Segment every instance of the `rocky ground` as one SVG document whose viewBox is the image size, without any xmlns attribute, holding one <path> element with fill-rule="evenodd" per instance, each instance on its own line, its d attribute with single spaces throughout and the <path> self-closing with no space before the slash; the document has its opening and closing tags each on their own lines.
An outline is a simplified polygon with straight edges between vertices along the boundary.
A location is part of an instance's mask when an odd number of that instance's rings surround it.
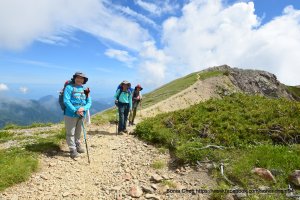
<svg viewBox="0 0 300 200">
<path fill-rule="evenodd" d="M 175 167 L 172 163 L 172 159 L 168 152 L 164 152 L 136 138 L 132 135 L 115 135 L 115 126 L 111 125 L 106 125 L 100 127 L 92 126 L 88 128 L 88 144 L 91 163 L 88 165 L 87 155 L 83 154 L 79 159 L 74 160 L 69 157 L 68 147 L 64 146 L 61 152 L 53 152 L 55 156 L 42 155 L 40 170 L 31 176 L 30 180 L 12 187 L 0 193 L 0 199 L 137 199 L 208 199 L 208 195 L 198 194 L 194 195 L 183 189 L 206 189 L 213 188 L 216 183 L 208 174 L 206 170 L 201 168 L 196 169 L 188 166 L 182 167 Z M 159 166 L 163 169 L 155 169 L 152 163 L 166 163 Z M 168 188 L 175 193 L 167 193 Z M 176 193 L 183 190 L 184 193 Z"/>
</svg>

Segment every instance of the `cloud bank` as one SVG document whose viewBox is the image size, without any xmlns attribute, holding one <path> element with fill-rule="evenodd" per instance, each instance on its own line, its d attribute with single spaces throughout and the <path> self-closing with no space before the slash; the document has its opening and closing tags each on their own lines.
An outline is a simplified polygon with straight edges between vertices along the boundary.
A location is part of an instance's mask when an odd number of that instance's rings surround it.
<svg viewBox="0 0 300 200">
<path fill-rule="evenodd" d="M 282 14 L 266 24 L 260 26 L 260 19 L 254 14 L 255 8 L 253 2 L 244 3 L 244 1 L 225 8 L 220 0 L 214 0 L 210 1 L 192 1 L 183 7 L 181 17 L 172 17 L 166 20 L 163 25 L 163 34 L 162 38 L 164 45 L 163 51 L 173 59 L 169 66 L 174 65 L 180 71 L 188 73 L 188 72 L 202 69 L 211 66 L 224 64 L 228 64 L 232 66 L 244 68 L 257 68 L 270 71 L 278 75 L 279 79 L 289 84 L 299 82 L 297 75 L 300 71 L 300 57 L 298 56 L 300 52 L 300 11 L 294 9 L 290 6 L 285 9 Z"/>
<path fill-rule="evenodd" d="M 109 57 L 137 68 L 144 82 L 156 86 L 177 77 L 212 66 L 226 64 L 236 67 L 262 69 L 276 74 L 281 81 L 287 84 L 299 84 L 300 62 L 300 11 L 289 6 L 284 9 L 281 15 L 262 25 L 259 17 L 255 13 L 255 4 L 251 2 L 240 2 L 229 5 L 225 5 L 222 0 L 190 0 L 182 7 L 180 12 L 173 14 L 180 7 L 176 4 L 172 5 L 170 1 L 160 1 L 159 6 L 144 0 L 136 0 L 134 4 L 150 15 L 121 5 L 114 5 L 108 0 L 42 0 L 38 1 L 32 0 L 23 1 L 11 0 L 2 0 L 0 10 L 0 49 L 18 50 L 27 47 L 34 41 L 38 41 L 50 44 L 64 44 L 73 39 L 71 34 L 76 31 L 83 31 L 101 40 L 110 41 L 111 46 L 103 53 Z M 162 20 L 156 22 L 157 17 L 162 15 L 167 16 Z M 136 58 L 130 55 L 138 55 Z"/>
</svg>

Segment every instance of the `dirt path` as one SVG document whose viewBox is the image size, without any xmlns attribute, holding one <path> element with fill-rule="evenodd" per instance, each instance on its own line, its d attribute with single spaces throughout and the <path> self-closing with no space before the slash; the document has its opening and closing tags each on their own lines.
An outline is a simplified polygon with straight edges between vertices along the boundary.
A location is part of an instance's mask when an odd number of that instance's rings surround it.
<svg viewBox="0 0 300 200">
<path fill-rule="evenodd" d="M 176 190 L 187 189 L 212 188 L 216 183 L 207 175 L 205 170 L 199 169 L 195 170 L 188 166 L 177 169 L 169 166 L 172 161 L 168 152 L 162 153 L 156 148 L 141 141 L 131 135 L 115 135 L 115 126 L 106 125 L 101 127 L 92 126 L 88 128 L 88 142 L 91 160 L 91 164 L 88 164 L 86 154 L 83 154 L 77 161 L 70 159 L 67 147 L 63 147 L 63 150 L 53 157 L 41 156 L 41 167 L 39 171 L 31 176 L 30 180 L 12 187 L 0 194 L 0 199 L 133 199 L 134 191 L 130 192 L 133 189 L 137 189 L 136 194 L 141 199 L 207 199 L 206 195 L 176 194 L 165 193 L 167 189 L 173 186 Z M 167 164 L 161 169 L 154 169 L 152 165 L 156 160 Z M 157 173 L 156 181 L 151 180 L 151 177 Z M 142 188 L 143 193 L 138 194 Z"/>
<path fill-rule="evenodd" d="M 197 74 L 197 81 L 192 85 L 186 89 L 174 95 L 167 99 L 147 108 L 143 109 L 141 113 L 137 113 L 143 118 L 154 116 L 160 113 L 170 112 L 173 111 L 190 107 L 190 106 L 207 100 L 213 98 L 220 98 L 217 90 L 221 87 L 224 88 L 228 88 L 233 87 L 230 79 L 226 76 L 212 77 L 203 81 L 198 79 L 200 79 L 200 74 Z"/>
<path fill-rule="evenodd" d="M 88 164 L 86 154 L 83 154 L 77 161 L 70 159 L 68 149 L 65 145 L 62 151 L 53 157 L 41 156 L 41 169 L 31 177 L 29 181 L 20 184 L 8 189 L 0 194 L 0 200 L 5 199 L 136 199 L 131 196 L 140 196 L 139 199 L 208 199 L 208 196 L 201 194 L 192 195 L 188 192 L 184 193 L 176 193 L 188 189 L 206 189 L 215 188 L 216 183 L 208 176 L 207 169 L 208 164 L 202 168 L 192 168 L 188 166 L 178 168 L 172 164 L 172 159 L 168 152 L 164 152 L 136 138 L 132 135 L 115 135 L 115 126 L 111 125 L 106 125 L 99 127 L 91 125 L 88 129 L 88 141 L 91 164 Z M 226 85 L 230 83 L 226 78 L 214 78 L 204 81 L 199 80 L 200 77 L 198 73 L 197 82 L 185 90 L 155 105 L 141 111 L 138 111 L 137 122 L 146 117 L 153 116 L 162 112 L 168 112 L 180 109 L 216 96 L 216 86 L 221 84 Z M 151 165 L 154 163 L 162 163 L 162 169 L 156 169 Z M 166 193 L 167 189 L 172 189 L 174 193 Z M 25 130 L 25 133 L 31 133 L 32 130 Z"/>
</svg>

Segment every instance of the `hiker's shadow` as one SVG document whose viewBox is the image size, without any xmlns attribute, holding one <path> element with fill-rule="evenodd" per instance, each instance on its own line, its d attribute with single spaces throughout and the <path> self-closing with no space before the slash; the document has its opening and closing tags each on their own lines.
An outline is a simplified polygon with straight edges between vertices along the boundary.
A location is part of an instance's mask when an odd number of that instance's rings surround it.
<svg viewBox="0 0 300 200">
<path fill-rule="evenodd" d="M 62 150 L 61 146 L 60 145 L 53 142 L 41 142 L 39 143 L 29 144 L 25 145 L 25 149 L 28 151 L 39 153 L 41 153 L 45 155 L 45 156 L 52 157 L 56 156 L 69 157 L 69 151 Z"/>
<path fill-rule="evenodd" d="M 51 156 L 53 156 L 67 157 L 70 157 L 70 151 L 68 150 L 61 150 L 57 152 L 57 154 Z"/>
<path fill-rule="evenodd" d="M 94 131 L 88 131 L 87 134 L 90 135 L 94 135 L 92 136 L 99 135 L 103 135 L 112 136 L 116 135 L 116 133 L 112 133 L 107 131 L 101 131 L 98 130 Z"/>
</svg>

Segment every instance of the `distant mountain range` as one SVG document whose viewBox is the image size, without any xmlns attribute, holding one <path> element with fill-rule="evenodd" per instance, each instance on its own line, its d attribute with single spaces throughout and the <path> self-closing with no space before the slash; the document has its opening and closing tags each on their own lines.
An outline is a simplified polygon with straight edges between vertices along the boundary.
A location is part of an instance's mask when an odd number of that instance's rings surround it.
<svg viewBox="0 0 300 200">
<path fill-rule="evenodd" d="M 7 98 L 0 98 L 0 128 L 2 128 L 7 124 L 11 123 L 19 125 L 29 125 L 35 122 L 42 123 L 46 123 L 50 122 L 55 123 L 59 122 L 63 120 L 63 113 L 58 102 L 58 99 L 53 96 L 49 95 L 43 97 L 38 100 L 26 100 Z M 91 110 L 91 115 L 101 111 L 106 109 L 112 106 L 113 99 L 105 99 L 93 100 Z"/>
</svg>

